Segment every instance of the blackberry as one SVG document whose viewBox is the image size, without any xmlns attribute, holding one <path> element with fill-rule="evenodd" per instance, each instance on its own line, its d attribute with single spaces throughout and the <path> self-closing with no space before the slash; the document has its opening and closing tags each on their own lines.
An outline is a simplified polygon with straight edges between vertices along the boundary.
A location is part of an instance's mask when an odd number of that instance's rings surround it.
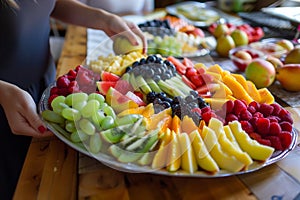
<svg viewBox="0 0 300 200">
<path fill-rule="evenodd" d="M 169 102 L 165 101 L 163 101 L 161 105 L 166 109 L 172 106 L 171 105 Z"/>
<path fill-rule="evenodd" d="M 162 92 L 161 92 L 157 94 L 157 97 L 161 99 L 165 99 L 167 97 L 166 93 Z"/>
<path fill-rule="evenodd" d="M 129 66 L 125 69 L 125 73 L 127 73 L 131 71 L 132 69 L 133 68 Z"/>
<path fill-rule="evenodd" d="M 157 104 L 161 105 L 163 102 L 160 98 L 156 97 L 153 102 L 153 104 Z"/>
<path fill-rule="evenodd" d="M 156 98 L 156 93 L 154 92 L 149 92 L 146 97 L 148 103 L 153 103 Z"/>
</svg>

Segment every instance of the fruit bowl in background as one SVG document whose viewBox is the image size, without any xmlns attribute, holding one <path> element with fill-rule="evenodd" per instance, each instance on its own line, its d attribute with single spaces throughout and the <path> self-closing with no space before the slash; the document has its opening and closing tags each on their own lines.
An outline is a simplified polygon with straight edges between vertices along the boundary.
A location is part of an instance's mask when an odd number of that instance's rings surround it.
<svg viewBox="0 0 300 200">
<path fill-rule="evenodd" d="M 286 49 L 279 45 L 273 42 L 263 41 L 259 41 L 261 42 L 255 42 L 250 44 L 249 46 L 253 48 L 263 52 L 267 55 L 274 56 L 272 57 L 280 58 L 286 54 L 288 52 L 287 49 Z"/>
<path fill-rule="evenodd" d="M 229 57 L 235 65 L 240 71 L 244 71 L 249 63 L 251 63 L 253 59 L 260 58 L 266 58 L 266 54 L 263 52 L 259 50 L 252 48 L 249 46 L 242 46 L 231 49 L 229 52 Z M 239 52 L 246 52 L 246 54 L 242 53 Z M 250 58 L 249 56 L 250 54 Z"/>
</svg>

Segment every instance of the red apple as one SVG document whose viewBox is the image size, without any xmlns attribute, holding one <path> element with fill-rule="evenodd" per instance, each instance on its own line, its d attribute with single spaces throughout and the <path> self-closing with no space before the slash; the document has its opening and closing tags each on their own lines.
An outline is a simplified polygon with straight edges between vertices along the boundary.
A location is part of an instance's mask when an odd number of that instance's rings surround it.
<svg viewBox="0 0 300 200">
<path fill-rule="evenodd" d="M 269 62 L 263 59 L 258 58 L 254 60 L 246 67 L 245 71 L 245 75 L 246 79 L 251 81 L 255 84 L 257 88 L 262 88 L 270 86 L 274 81 L 276 76 L 276 72 L 274 66 Z"/>
</svg>

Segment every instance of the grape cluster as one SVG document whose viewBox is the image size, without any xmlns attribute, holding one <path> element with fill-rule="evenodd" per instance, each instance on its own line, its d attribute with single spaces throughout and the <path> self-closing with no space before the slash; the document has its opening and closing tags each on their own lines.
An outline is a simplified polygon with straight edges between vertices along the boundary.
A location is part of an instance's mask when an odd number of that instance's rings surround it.
<svg viewBox="0 0 300 200">
<path fill-rule="evenodd" d="M 165 35 L 170 36 L 174 36 L 175 34 L 175 33 L 174 29 L 172 29 L 168 20 L 161 20 L 153 19 L 155 20 L 150 20 L 145 22 L 138 25 L 140 29 L 144 32 L 148 32 L 148 33 L 153 35 L 156 36 L 164 37 Z"/>
<path fill-rule="evenodd" d="M 172 114 L 173 116 L 177 115 L 178 117 L 182 119 L 186 115 L 192 118 L 195 123 L 195 124 L 199 124 L 200 120 L 202 119 L 201 114 L 201 109 L 208 106 L 208 104 L 200 97 L 196 91 L 191 91 L 189 95 L 184 98 L 180 96 L 177 96 L 173 98 L 174 99 L 170 98 L 163 92 L 159 93 L 151 92 L 147 94 L 147 102 L 149 103 L 153 103 L 156 114 L 157 113 L 167 108 L 171 107 L 172 109 Z"/>
<path fill-rule="evenodd" d="M 150 55 L 146 58 L 142 58 L 141 60 L 135 62 L 130 66 L 126 68 L 126 72 L 131 73 L 132 73 L 136 76 L 140 75 L 144 78 L 146 79 L 150 78 L 154 80 L 156 82 L 160 80 L 164 80 L 169 79 L 174 76 L 176 75 L 176 69 L 174 65 L 170 62 L 168 60 L 164 60 L 161 58 L 155 55 Z"/>
</svg>

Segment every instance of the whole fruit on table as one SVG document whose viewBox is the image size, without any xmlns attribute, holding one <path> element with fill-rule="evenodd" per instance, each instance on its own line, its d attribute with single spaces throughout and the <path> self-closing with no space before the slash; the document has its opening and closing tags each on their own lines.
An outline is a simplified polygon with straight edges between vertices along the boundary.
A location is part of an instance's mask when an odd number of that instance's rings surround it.
<svg viewBox="0 0 300 200">
<path fill-rule="evenodd" d="M 235 30 L 231 33 L 231 37 L 232 37 L 234 41 L 236 46 L 240 46 L 247 45 L 249 42 L 248 35 L 242 30 L 237 29 Z"/>
<path fill-rule="evenodd" d="M 224 35 L 230 34 L 230 30 L 226 24 L 218 24 L 215 29 L 213 33 L 213 35 L 217 38 L 218 38 Z"/>
<path fill-rule="evenodd" d="M 263 59 L 258 58 L 258 59 L 253 60 L 246 68 L 245 73 L 246 80 L 247 79 L 251 81 L 255 84 L 257 88 L 262 88 L 270 86 L 274 81 L 275 80 L 276 72 L 274 66 L 269 62 Z"/>
<path fill-rule="evenodd" d="M 296 47 L 287 54 L 284 61 L 285 64 L 295 64 L 300 63 L 300 47 Z"/>
<path fill-rule="evenodd" d="M 138 43 L 138 45 L 134 45 L 124 36 L 117 36 L 117 37 L 113 39 L 113 50 L 117 55 L 121 54 L 125 54 L 129 53 L 133 51 L 136 51 L 142 53 L 143 51 L 143 43 L 140 37 L 137 37 Z"/>
<path fill-rule="evenodd" d="M 234 48 L 235 48 L 235 44 L 234 41 L 230 35 L 224 35 L 220 36 L 217 40 L 216 51 L 220 56 L 224 57 L 228 57 L 229 51 Z"/>
<path fill-rule="evenodd" d="M 277 69 L 276 79 L 278 80 L 283 88 L 289 91 L 296 92 L 296 91 L 300 91 L 300 84 L 299 80 L 300 74 L 300 64 L 287 64 Z"/>
<path fill-rule="evenodd" d="M 287 50 L 288 52 L 292 50 L 293 48 L 294 50 L 294 46 L 293 43 L 289 40 L 285 39 L 282 39 L 278 41 L 275 43 L 281 46 Z"/>
</svg>

